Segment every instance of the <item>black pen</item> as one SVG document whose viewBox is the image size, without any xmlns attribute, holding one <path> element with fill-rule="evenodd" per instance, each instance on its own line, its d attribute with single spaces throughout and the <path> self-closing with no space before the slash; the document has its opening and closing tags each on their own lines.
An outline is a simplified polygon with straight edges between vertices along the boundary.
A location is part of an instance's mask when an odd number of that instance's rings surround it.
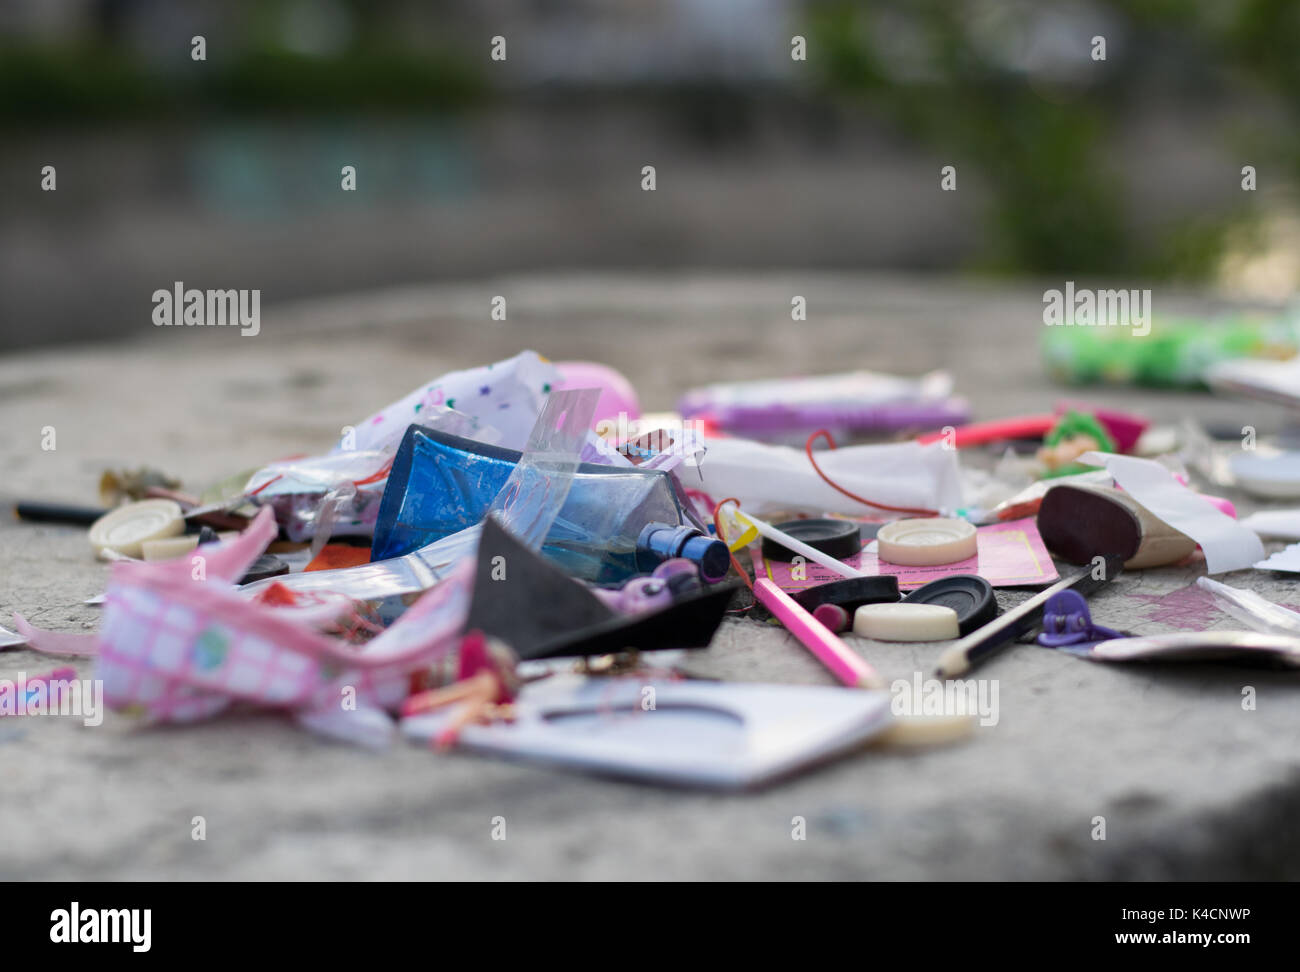
<svg viewBox="0 0 1300 972">
<path fill-rule="evenodd" d="M 14 515 L 20 519 L 35 522 L 44 522 L 80 525 L 90 525 L 109 511 L 105 509 L 36 501 L 19 501 L 14 504 Z"/>
<path fill-rule="evenodd" d="M 1120 555 L 1108 555 L 1102 564 L 1089 566 L 1063 579 L 957 642 L 941 655 L 936 672 L 939 678 L 948 679 L 962 675 L 1017 638 L 1039 626 L 1047 600 L 1056 594 L 1066 590 L 1074 590 L 1085 596 L 1103 586 L 1121 573 L 1123 560 Z"/>
</svg>

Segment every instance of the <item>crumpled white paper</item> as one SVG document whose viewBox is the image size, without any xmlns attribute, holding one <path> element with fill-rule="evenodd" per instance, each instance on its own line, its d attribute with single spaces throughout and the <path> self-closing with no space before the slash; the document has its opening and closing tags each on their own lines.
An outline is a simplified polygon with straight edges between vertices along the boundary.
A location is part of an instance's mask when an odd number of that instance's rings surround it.
<svg viewBox="0 0 1300 972">
<path fill-rule="evenodd" d="M 486 366 L 445 374 L 420 387 L 360 423 L 333 448 L 332 453 L 396 448 L 411 423 L 423 423 L 427 411 L 440 407 L 451 409 L 496 430 L 498 444 L 506 448 L 523 450 L 549 392 L 561 382 L 560 373 L 553 364 L 533 351 L 525 350 L 512 358 Z"/>
</svg>

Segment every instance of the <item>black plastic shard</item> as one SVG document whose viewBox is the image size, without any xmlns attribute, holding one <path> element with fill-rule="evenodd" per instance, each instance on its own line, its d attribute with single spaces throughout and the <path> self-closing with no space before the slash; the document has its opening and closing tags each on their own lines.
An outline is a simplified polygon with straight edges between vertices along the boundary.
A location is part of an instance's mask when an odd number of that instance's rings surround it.
<svg viewBox="0 0 1300 972">
<path fill-rule="evenodd" d="M 678 600 L 661 610 L 632 615 L 616 613 L 582 584 L 521 543 L 490 515 L 483 522 L 474 588 L 465 630 L 479 629 L 508 643 L 521 660 L 557 657 L 586 657 L 623 651 L 706 647 L 720 624 L 736 586 L 721 584 Z"/>
<path fill-rule="evenodd" d="M 606 622 L 615 616 L 615 612 L 589 590 L 519 541 L 492 516 L 484 518 L 478 550 L 476 572 L 466 630 L 479 629 L 508 643 L 521 658 L 530 657 L 530 649 L 563 633 Z"/>
<path fill-rule="evenodd" d="M 549 642 L 537 646 L 524 658 L 588 657 L 632 650 L 701 649 L 707 647 L 724 616 L 738 585 L 719 584 L 696 594 L 683 598 L 660 610 L 633 615 L 617 615 L 609 621 L 561 635 Z"/>
<path fill-rule="evenodd" d="M 263 554 L 254 561 L 240 580 L 239 584 L 248 584 L 269 578 L 286 574 L 290 571 L 289 565 L 278 557 L 268 554 Z"/>
</svg>

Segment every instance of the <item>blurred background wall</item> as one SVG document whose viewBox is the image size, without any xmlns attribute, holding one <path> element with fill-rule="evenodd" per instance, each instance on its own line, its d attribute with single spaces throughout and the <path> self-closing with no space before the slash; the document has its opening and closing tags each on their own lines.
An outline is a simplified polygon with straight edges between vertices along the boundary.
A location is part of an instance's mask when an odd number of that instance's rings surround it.
<svg viewBox="0 0 1300 972">
<path fill-rule="evenodd" d="M 434 0 L 0 0 L 0 347 L 119 337 L 147 328 L 153 290 L 179 280 L 196 287 L 262 288 L 263 304 L 394 284 L 544 270 L 765 268 L 878 269 L 1114 282 L 1177 281 L 1271 302 L 1287 298 L 1300 282 L 1296 197 L 1300 179 L 1300 5 L 1292 0 L 968 0 L 665 0 Z M 57 191 L 41 191 L 43 165 L 56 166 Z M 356 166 L 356 192 L 341 191 L 342 166 Z M 956 167 L 956 192 L 939 188 L 944 165 Z M 656 191 L 642 191 L 642 166 L 656 166 Z M 1242 190 L 1244 165 L 1256 168 L 1257 190 Z M 192 60 L 193 36 L 205 38 L 206 61 Z M 792 37 L 805 38 L 806 60 L 792 59 Z M 495 36 L 505 38 L 505 61 L 490 58 Z"/>
</svg>

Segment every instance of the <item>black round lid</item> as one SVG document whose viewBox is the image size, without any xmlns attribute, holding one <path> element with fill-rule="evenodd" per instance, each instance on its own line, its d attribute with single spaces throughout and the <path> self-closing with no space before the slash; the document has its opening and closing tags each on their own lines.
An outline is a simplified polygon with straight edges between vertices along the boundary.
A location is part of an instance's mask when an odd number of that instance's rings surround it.
<svg viewBox="0 0 1300 972">
<path fill-rule="evenodd" d="M 813 518 L 787 521 L 775 524 L 776 528 L 811 547 L 836 559 L 842 560 L 859 553 L 862 547 L 858 524 L 853 521 L 828 518 Z M 762 541 L 762 554 L 768 559 L 790 563 L 797 554 L 777 541 L 764 537 Z"/>
<path fill-rule="evenodd" d="M 896 575 L 881 575 L 866 577 L 841 579 L 821 584 L 792 594 L 793 599 L 810 613 L 823 604 L 833 604 L 843 607 L 851 616 L 857 608 L 866 604 L 899 601 L 899 592 Z"/>
<path fill-rule="evenodd" d="M 938 579 L 922 586 L 903 598 L 904 602 L 933 604 L 950 607 L 958 614 L 959 633 L 964 636 L 993 620 L 998 614 L 998 607 L 991 583 L 977 575 L 955 575 Z"/>
</svg>

